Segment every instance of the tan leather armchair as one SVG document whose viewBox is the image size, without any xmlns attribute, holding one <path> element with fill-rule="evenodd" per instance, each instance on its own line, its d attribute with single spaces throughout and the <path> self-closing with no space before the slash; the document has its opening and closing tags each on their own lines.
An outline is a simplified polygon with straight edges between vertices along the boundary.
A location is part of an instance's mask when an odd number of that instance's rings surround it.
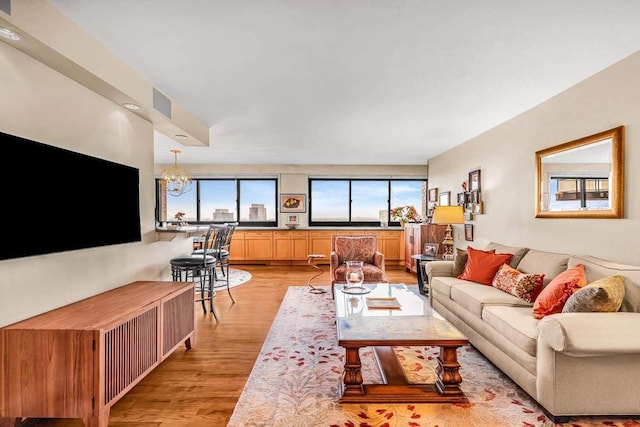
<svg viewBox="0 0 640 427">
<path fill-rule="evenodd" d="M 363 261 L 364 282 L 374 283 L 386 281 L 384 254 L 377 249 L 377 237 L 374 235 L 333 235 L 332 242 L 330 260 L 330 275 L 332 296 L 335 295 L 334 288 L 335 283 L 345 283 L 346 268 L 345 261 Z"/>
</svg>

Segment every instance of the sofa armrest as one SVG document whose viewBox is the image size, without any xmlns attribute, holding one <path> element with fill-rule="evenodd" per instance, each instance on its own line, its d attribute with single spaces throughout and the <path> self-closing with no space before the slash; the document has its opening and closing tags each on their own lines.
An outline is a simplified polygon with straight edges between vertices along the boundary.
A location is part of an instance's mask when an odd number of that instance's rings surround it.
<svg viewBox="0 0 640 427">
<path fill-rule="evenodd" d="M 575 357 L 581 357 L 600 356 L 614 354 L 640 354 L 640 336 L 637 332 L 640 328 L 640 313 L 621 312 L 613 313 L 561 313 L 544 317 L 538 324 L 538 339 L 543 341 L 554 350 Z"/>
<path fill-rule="evenodd" d="M 432 277 L 453 277 L 453 273 L 454 261 L 432 261 L 424 263 L 425 272 L 428 276 L 430 281 Z"/>
</svg>

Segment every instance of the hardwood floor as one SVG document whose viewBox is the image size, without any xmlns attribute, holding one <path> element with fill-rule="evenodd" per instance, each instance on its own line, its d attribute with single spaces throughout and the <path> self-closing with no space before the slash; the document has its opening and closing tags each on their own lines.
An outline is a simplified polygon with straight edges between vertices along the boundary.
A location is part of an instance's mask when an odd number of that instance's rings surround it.
<svg viewBox="0 0 640 427">
<path fill-rule="evenodd" d="M 307 279 L 315 272 L 306 266 L 269 267 L 265 266 L 235 265 L 252 273 L 252 279 L 247 283 L 231 289 L 236 303 L 232 304 L 225 289 L 217 293 L 214 303 L 220 321 L 216 322 L 210 313 L 204 315 L 200 303 L 196 304 L 196 331 L 192 349 L 188 351 L 179 348 L 112 407 L 109 419 L 109 427 L 134 427 L 223 426 L 227 424 L 281 303 L 288 286 L 306 286 Z M 81 420 L 27 420 L 23 426 L 82 426 Z M 386 270 L 389 282 L 416 283 L 416 277 L 402 268 Z M 329 284 L 328 265 L 323 266 L 324 274 L 312 280 L 314 285 Z"/>
</svg>

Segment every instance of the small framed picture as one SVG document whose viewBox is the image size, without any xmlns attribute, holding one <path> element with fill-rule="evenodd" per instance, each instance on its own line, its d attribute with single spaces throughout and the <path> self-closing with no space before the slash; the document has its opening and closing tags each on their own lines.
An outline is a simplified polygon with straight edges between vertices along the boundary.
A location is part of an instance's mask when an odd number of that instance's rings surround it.
<svg viewBox="0 0 640 427">
<path fill-rule="evenodd" d="M 479 192 L 476 190 L 469 192 L 469 202 L 474 204 L 479 203 Z"/>
<path fill-rule="evenodd" d="M 451 192 L 450 191 L 446 192 L 439 193 L 439 196 L 438 201 L 440 206 L 449 206 L 451 201 Z"/>
<path fill-rule="evenodd" d="M 287 224 L 288 223 L 296 224 L 299 223 L 299 216 L 297 215 L 290 214 L 286 216 L 287 220 Z"/>
<path fill-rule="evenodd" d="M 460 192 L 462 193 L 457 193 L 457 205 L 462 206 L 464 206 L 466 197 L 464 192 Z"/>
<path fill-rule="evenodd" d="M 473 206 L 473 213 L 476 214 L 483 214 L 484 212 L 484 205 L 482 201 L 477 202 L 479 203 L 474 203 Z"/>
<path fill-rule="evenodd" d="M 473 224 L 465 224 L 464 228 L 465 232 L 465 240 L 468 241 L 474 241 Z"/>
<path fill-rule="evenodd" d="M 423 255 L 430 257 L 436 257 L 438 253 L 439 245 L 438 243 L 425 243 L 424 246 L 423 251 Z"/>
<path fill-rule="evenodd" d="M 469 172 L 469 176 L 468 191 L 481 191 L 481 178 L 480 169 L 478 169 L 473 171 Z"/>
<path fill-rule="evenodd" d="M 280 208 L 282 213 L 291 212 L 306 212 L 306 194 L 280 194 Z"/>
<path fill-rule="evenodd" d="M 432 188 L 428 190 L 428 202 L 437 202 L 438 200 L 438 188 Z"/>
</svg>

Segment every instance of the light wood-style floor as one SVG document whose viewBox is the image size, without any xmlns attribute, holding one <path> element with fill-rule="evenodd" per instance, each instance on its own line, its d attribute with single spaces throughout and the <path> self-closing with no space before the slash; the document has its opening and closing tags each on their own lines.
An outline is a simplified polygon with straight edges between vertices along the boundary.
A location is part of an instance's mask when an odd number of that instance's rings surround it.
<svg viewBox="0 0 640 427">
<path fill-rule="evenodd" d="M 307 280 L 315 272 L 308 265 L 283 267 L 236 265 L 252 274 L 252 279 L 247 283 L 231 289 L 236 303 L 232 304 L 226 291 L 218 291 L 214 301 L 219 323 L 210 314 L 204 315 L 199 302 L 196 306 L 196 331 L 192 350 L 179 348 L 112 407 L 109 419 L 109 427 L 132 427 L 225 426 L 228 422 L 288 287 L 293 286 L 306 286 Z M 416 283 L 416 276 L 399 267 L 387 270 L 387 277 L 389 282 Z M 81 420 L 26 420 L 24 426 L 82 426 Z M 322 267 L 325 273 L 313 280 L 312 285 L 329 284 L 328 265 Z"/>
</svg>

